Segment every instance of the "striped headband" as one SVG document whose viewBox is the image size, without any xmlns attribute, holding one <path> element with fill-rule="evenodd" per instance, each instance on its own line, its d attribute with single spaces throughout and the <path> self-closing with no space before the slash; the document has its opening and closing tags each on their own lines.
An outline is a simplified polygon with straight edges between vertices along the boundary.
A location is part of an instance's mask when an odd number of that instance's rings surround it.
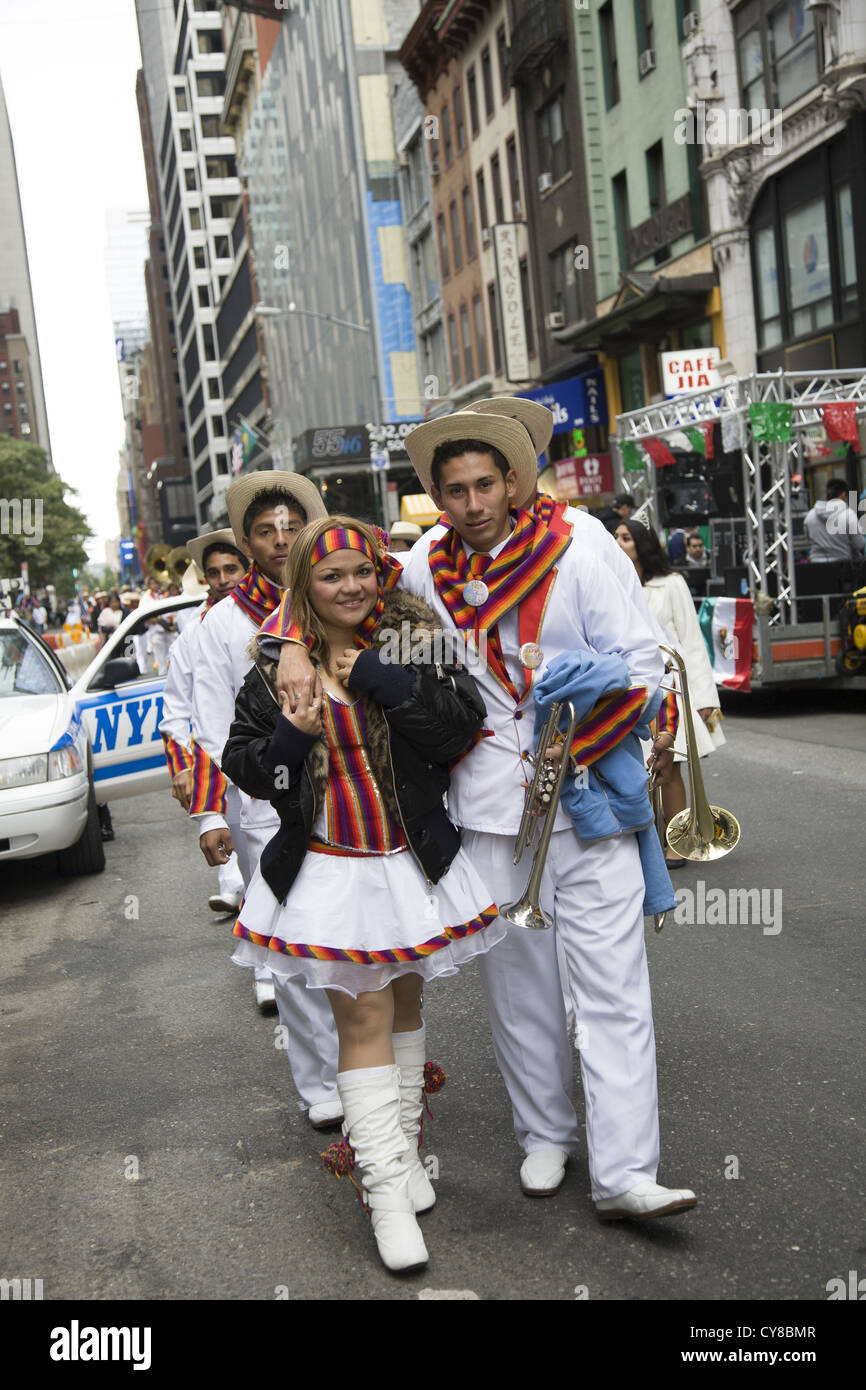
<svg viewBox="0 0 866 1390">
<path fill-rule="evenodd" d="M 361 533 L 353 529 L 334 527 L 322 533 L 314 545 L 310 563 L 315 564 L 334 552 L 347 549 L 356 550 L 366 554 L 374 564 L 379 564 L 381 559 L 367 540 Z"/>
</svg>

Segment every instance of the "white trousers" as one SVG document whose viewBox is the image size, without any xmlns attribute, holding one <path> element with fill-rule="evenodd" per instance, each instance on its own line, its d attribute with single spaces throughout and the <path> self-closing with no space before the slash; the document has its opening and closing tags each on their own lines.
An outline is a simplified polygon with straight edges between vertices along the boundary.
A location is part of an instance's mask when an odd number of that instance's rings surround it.
<svg viewBox="0 0 866 1390">
<path fill-rule="evenodd" d="M 218 882 L 220 894 L 237 893 L 243 893 L 245 885 L 238 859 L 237 853 L 233 852 L 228 861 L 218 867 Z"/>
<path fill-rule="evenodd" d="M 644 890 L 635 835 L 597 842 L 581 842 L 571 828 L 553 833 L 541 887 L 540 904 L 555 919 L 552 930 L 532 931 L 509 925 L 507 938 L 479 960 L 497 1060 L 511 1100 L 517 1139 L 526 1154 L 547 1147 L 573 1154 L 578 1144 L 578 1123 L 572 1100 L 572 1062 L 563 987 L 575 1011 L 585 1105 L 589 1168 L 594 1200 L 616 1196 L 657 1175 L 659 1144 L 655 1046 L 642 910 Z M 513 866 L 513 837 L 464 830 L 463 845 L 500 905 L 521 898 L 532 865 L 529 851 Z"/>
<path fill-rule="evenodd" d="M 331 1007 L 325 991 L 306 988 L 303 977 L 278 978 L 265 967 L 255 967 L 255 978 L 272 980 L 282 1031 L 282 1039 L 295 1087 L 304 1105 L 309 1106 L 337 1099 L 336 1078 L 338 1059 L 338 1037 Z M 230 830 L 244 881 L 248 884 L 265 846 L 279 827 L 279 821 L 230 823 Z"/>
</svg>

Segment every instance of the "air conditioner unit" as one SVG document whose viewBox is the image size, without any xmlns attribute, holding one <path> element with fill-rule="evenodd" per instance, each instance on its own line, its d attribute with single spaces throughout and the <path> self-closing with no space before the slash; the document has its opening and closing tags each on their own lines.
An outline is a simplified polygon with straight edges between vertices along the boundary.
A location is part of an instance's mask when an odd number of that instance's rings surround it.
<svg viewBox="0 0 866 1390">
<path fill-rule="evenodd" d="M 483 247 L 489 247 L 491 240 L 491 232 L 489 227 L 483 227 L 481 230 L 481 242 Z"/>
<path fill-rule="evenodd" d="M 399 168 L 409 168 L 409 160 L 408 151 L 404 149 L 400 151 L 398 156 Z"/>
<path fill-rule="evenodd" d="M 565 317 L 563 313 L 558 311 L 549 312 L 545 317 L 545 327 L 550 330 L 562 329 L 565 325 Z"/>
<path fill-rule="evenodd" d="M 700 25 L 700 19 L 697 11 L 693 11 L 684 15 L 682 28 L 684 37 L 688 38 L 697 31 Z"/>
<path fill-rule="evenodd" d="M 639 57 L 639 70 L 641 77 L 654 70 L 656 65 L 654 51 L 653 49 L 647 49 L 642 52 Z"/>
<path fill-rule="evenodd" d="M 513 207 L 513 215 L 515 220 L 521 220 L 523 217 L 522 203 L 518 200 L 514 200 Z"/>
<path fill-rule="evenodd" d="M 548 172 L 544 172 L 538 175 L 538 187 L 539 193 L 543 193 L 549 190 L 552 186 L 554 181 L 552 173 Z"/>
</svg>

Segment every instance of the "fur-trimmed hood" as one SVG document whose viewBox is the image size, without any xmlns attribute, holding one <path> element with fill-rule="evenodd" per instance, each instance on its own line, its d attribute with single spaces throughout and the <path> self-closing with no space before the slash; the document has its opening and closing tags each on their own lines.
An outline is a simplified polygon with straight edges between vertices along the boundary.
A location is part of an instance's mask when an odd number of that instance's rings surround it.
<svg viewBox="0 0 866 1390">
<path fill-rule="evenodd" d="M 380 650 L 393 639 L 392 634 L 405 632 L 404 623 L 409 623 L 410 642 L 420 632 L 435 633 L 441 631 L 440 621 L 426 603 L 401 589 L 385 592 L 383 612 L 371 644 L 374 649 Z M 388 726 L 381 705 L 364 693 L 360 698 L 367 732 L 367 745 L 373 771 L 389 810 L 399 823 L 401 815 L 395 791 L 390 756 Z M 330 750 L 323 734 L 315 742 L 305 760 L 305 765 L 313 786 L 316 816 L 321 811 L 327 786 Z M 273 699 L 277 704 L 276 679 L 278 662 L 261 653 L 255 636 L 248 645 L 247 650 Z"/>
</svg>

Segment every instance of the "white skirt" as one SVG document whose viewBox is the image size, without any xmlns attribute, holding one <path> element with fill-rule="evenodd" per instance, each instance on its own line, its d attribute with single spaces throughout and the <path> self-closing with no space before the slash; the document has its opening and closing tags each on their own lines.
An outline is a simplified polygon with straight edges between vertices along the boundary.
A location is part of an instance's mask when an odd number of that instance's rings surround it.
<svg viewBox="0 0 866 1390">
<path fill-rule="evenodd" d="M 240 966 L 267 966 L 276 977 L 301 976 L 308 987 L 340 990 L 353 996 L 382 989 L 397 977 L 413 972 L 427 980 L 456 973 L 459 967 L 488 950 L 507 934 L 490 893 L 461 847 L 445 876 L 430 890 L 410 850 L 368 857 L 308 852 L 283 906 L 278 902 L 257 866 L 242 904 L 234 934 L 240 938 L 232 960 Z"/>
</svg>

